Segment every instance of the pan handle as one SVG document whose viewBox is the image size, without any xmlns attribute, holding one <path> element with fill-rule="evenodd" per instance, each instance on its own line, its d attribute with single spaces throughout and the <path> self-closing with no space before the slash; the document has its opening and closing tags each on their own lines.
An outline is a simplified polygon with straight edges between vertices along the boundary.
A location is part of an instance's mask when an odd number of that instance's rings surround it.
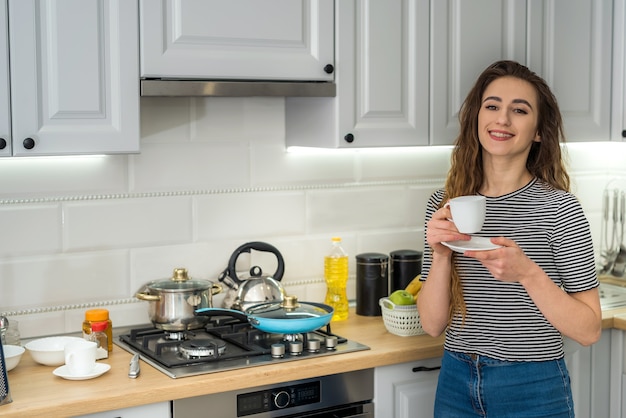
<svg viewBox="0 0 626 418">
<path fill-rule="evenodd" d="M 249 322 L 249 316 L 240 311 L 231 309 L 211 308 L 201 308 L 194 311 L 196 316 L 206 316 L 210 317 L 215 316 L 229 316 L 239 320 L 243 322 Z"/>
</svg>

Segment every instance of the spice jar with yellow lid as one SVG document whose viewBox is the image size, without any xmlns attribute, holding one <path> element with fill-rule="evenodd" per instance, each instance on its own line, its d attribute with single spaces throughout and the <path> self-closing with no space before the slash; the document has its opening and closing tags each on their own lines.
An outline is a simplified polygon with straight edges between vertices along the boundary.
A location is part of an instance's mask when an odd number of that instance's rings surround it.
<svg viewBox="0 0 626 418">
<path fill-rule="evenodd" d="M 107 325 L 104 331 L 107 337 L 107 351 L 111 352 L 113 348 L 112 329 L 112 323 L 109 317 L 109 311 L 106 309 L 90 309 L 85 312 L 85 319 L 82 326 L 83 335 L 84 339 L 89 340 L 93 332 L 92 325 L 93 323 L 102 322 L 106 322 Z"/>
</svg>

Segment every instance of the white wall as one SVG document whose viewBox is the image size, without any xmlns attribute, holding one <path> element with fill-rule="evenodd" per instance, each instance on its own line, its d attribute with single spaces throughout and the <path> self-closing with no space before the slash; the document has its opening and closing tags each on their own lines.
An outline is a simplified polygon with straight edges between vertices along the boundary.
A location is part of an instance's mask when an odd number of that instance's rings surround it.
<svg viewBox="0 0 626 418">
<path fill-rule="evenodd" d="M 179 98 L 142 98 L 142 142 L 140 155 L 67 158 L 8 159 L 0 160 L 0 231 L 0 311 L 19 320 L 22 337 L 79 331 L 84 311 L 93 305 L 109 308 L 115 326 L 148 322 L 147 303 L 135 300 L 134 293 L 147 281 L 168 278 L 174 267 L 186 267 L 194 278 L 216 280 L 235 248 L 248 241 L 261 240 L 276 246 L 285 258 L 286 270 L 283 281 L 288 292 L 308 301 L 323 301 L 325 290 L 322 268 L 323 258 L 333 235 L 341 235 L 351 257 L 362 252 L 386 252 L 406 248 L 422 250 L 423 216 L 426 197 L 443 183 L 448 166 L 449 148 L 427 147 L 407 150 L 323 151 L 307 154 L 285 152 L 284 99 L 275 98 L 221 98 L 201 99 Z M 600 239 L 600 214 L 602 190 L 610 180 L 626 190 L 626 144 L 577 144 L 569 148 L 575 190 L 587 211 L 594 230 L 594 239 Z M 276 267 L 272 255 L 257 254 L 252 261 L 272 273 Z M 349 297 L 354 298 L 354 257 L 352 257 Z"/>
</svg>

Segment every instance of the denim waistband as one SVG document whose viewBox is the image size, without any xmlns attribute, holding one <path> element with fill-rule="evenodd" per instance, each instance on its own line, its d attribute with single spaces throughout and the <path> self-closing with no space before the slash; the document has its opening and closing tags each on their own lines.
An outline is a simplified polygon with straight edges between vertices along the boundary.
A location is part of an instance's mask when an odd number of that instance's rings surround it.
<svg viewBox="0 0 626 418">
<path fill-rule="evenodd" d="M 500 366 L 513 365 L 517 364 L 524 363 L 524 361 L 519 361 L 503 360 L 497 359 L 477 353 L 458 352 L 446 350 L 450 355 L 461 361 L 472 363 L 485 365 Z M 554 360 L 560 360 L 559 358 Z"/>
</svg>

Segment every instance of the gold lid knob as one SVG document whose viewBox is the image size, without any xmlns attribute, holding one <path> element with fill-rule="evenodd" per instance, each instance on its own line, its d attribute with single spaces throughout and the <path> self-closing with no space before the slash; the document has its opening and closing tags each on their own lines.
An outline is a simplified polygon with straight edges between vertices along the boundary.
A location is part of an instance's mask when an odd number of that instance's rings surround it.
<svg viewBox="0 0 626 418">
<path fill-rule="evenodd" d="M 175 268 L 173 272 L 172 281 L 179 282 L 184 282 L 188 280 L 189 280 L 187 269 L 183 268 Z"/>
</svg>

